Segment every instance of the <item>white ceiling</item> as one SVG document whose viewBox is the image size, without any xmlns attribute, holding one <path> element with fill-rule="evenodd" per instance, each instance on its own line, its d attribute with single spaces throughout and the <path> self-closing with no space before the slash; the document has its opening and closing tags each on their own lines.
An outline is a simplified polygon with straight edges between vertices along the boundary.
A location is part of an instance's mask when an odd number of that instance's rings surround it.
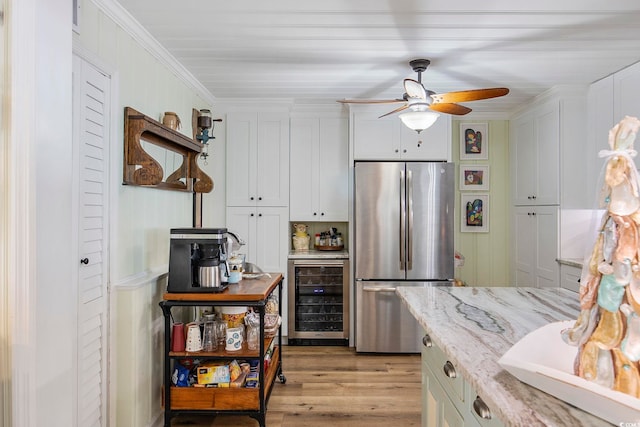
<svg viewBox="0 0 640 427">
<path fill-rule="evenodd" d="M 478 112 L 507 112 L 554 85 L 569 84 L 588 84 L 640 60 L 640 2 L 636 0 L 403 0 L 180 0 L 120 0 L 121 4 L 217 98 L 287 98 L 301 103 L 352 98 L 401 98 L 403 93 L 402 79 L 416 76 L 407 63 L 412 59 L 427 58 L 432 63 L 423 76 L 423 85 L 437 93 L 491 87 L 509 87 L 510 94 L 502 98 L 465 104 Z"/>
</svg>

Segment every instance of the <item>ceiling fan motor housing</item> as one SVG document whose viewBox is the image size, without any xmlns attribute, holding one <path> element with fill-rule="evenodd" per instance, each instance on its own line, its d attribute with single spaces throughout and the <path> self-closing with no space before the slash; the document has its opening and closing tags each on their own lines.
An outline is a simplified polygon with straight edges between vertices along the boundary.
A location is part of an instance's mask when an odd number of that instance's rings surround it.
<svg viewBox="0 0 640 427">
<path fill-rule="evenodd" d="M 412 68 L 414 72 L 420 73 L 425 71 L 430 64 L 430 60 L 426 59 L 417 59 L 410 61 L 410 63 L 409 63 Z"/>
</svg>

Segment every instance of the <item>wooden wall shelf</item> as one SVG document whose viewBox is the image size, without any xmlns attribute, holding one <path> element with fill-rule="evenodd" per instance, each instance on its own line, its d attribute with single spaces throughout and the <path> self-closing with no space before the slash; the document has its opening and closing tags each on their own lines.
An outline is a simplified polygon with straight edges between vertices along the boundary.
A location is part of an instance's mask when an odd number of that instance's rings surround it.
<svg viewBox="0 0 640 427">
<path fill-rule="evenodd" d="M 198 157 L 202 151 L 203 144 L 180 133 L 141 113 L 130 107 L 125 107 L 124 130 L 124 160 L 123 182 L 128 185 L 146 186 L 171 190 L 201 193 L 209 193 L 213 188 L 213 180 L 199 168 L 197 162 Z M 182 164 L 165 179 L 163 169 L 160 163 L 142 148 L 142 141 L 153 144 L 182 156 Z"/>
</svg>

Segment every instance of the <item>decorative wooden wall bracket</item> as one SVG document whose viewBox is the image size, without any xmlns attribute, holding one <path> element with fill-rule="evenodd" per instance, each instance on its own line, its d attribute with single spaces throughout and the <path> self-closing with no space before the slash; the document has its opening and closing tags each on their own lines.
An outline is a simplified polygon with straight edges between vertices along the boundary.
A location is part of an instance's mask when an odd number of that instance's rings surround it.
<svg viewBox="0 0 640 427">
<path fill-rule="evenodd" d="M 202 143 L 188 137 L 129 107 L 125 107 L 124 124 L 124 163 L 123 180 L 124 184 L 155 187 L 165 189 L 190 192 L 209 193 L 213 188 L 213 181 L 198 167 L 197 160 L 202 150 Z M 180 167 L 163 180 L 164 173 L 161 165 L 150 155 L 142 147 L 141 141 L 145 141 L 174 152 L 183 157 Z"/>
</svg>

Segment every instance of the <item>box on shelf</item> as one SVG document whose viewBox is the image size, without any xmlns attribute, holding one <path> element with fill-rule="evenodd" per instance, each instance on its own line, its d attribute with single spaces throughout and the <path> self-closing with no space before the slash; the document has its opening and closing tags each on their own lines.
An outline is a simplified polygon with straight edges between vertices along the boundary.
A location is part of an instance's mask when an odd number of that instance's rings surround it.
<svg viewBox="0 0 640 427">
<path fill-rule="evenodd" d="M 198 384 L 213 384 L 230 383 L 230 373 L 229 366 L 224 364 L 211 362 L 200 364 L 197 369 Z"/>
</svg>

